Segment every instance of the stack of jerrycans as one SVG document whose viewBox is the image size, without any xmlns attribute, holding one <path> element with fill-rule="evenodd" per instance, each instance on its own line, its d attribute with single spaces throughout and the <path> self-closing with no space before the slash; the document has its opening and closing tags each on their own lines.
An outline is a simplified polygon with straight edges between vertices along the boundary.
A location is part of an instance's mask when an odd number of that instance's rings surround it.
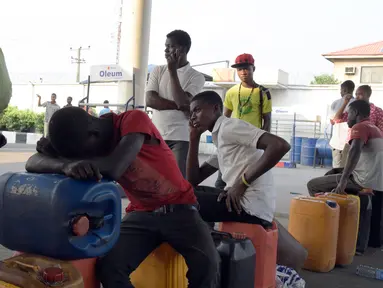
<svg viewBox="0 0 383 288">
<path fill-rule="evenodd" d="M 21 173 L 8 173 L 0 176 L 0 244 L 10 249 L 27 253 L 5 261 L 0 269 L 2 275 L 22 272 L 27 281 L 32 282 L 30 270 L 36 273 L 34 280 L 56 282 L 62 287 L 78 287 L 66 284 L 67 275 L 75 275 L 68 260 L 74 260 L 98 257 L 105 254 L 115 245 L 119 236 L 121 217 L 121 187 L 114 182 L 104 180 L 100 182 L 74 180 L 61 175 Z M 0 276 L 1 281 L 6 282 L 5 280 Z M 36 287 L 32 285 L 24 287 Z"/>
<path fill-rule="evenodd" d="M 356 250 L 357 239 L 358 235 L 359 222 L 360 204 L 360 200 L 358 196 L 350 195 L 342 195 L 331 193 L 326 193 L 317 195 L 318 198 L 330 200 L 337 202 L 340 207 L 339 225 L 338 240 L 337 248 L 336 265 L 350 265 L 353 261 Z"/>
<path fill-rule="evenodd" d="M 334 201 L 321 198 L 307 197 L 297 197 L 292 199 L 290 209 L 290 215 L 288 231 L 295 239 L 301 243 L 308 253 L 308 257 L 304 265 L 305 269 L 317 272 L 329 272 L 335 267 L 337 252 L 339 221 L 339 216 L 340 212 L 339 205 Z"/>
</svg>

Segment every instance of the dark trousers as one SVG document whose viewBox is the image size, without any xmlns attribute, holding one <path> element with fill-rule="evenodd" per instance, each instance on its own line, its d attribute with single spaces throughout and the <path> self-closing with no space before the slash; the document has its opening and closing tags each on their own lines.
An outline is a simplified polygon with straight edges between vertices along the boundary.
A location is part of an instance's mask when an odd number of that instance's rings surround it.
<svg viewBox="0 0 383 288">
<path fill-rule="evenodd" d="M 383 192 L 381 191 L 374 191 L 374 196 L 372 196 L 372 205 L 371 226 L 370 231 L 369 246 L 371 247 L 380 248 L 383 244 Z"/>
<path fill-rule="evenodd" d="M 222 175 L 221 171 L 218 171 L 218 175 L 215 183 L 215 187 L 218 189 L 222 189 L 221 190 L 225 189 L 226 185 L 226 184 L 222 179 Z"/>
<path fill-rule="evenodd" d="M 307 187 L 310 195 L 314 197 L 316 193 L 330 192 L 337 187 L 338 184 L 342 175 L 343 174 L 330 174 L 332 175 L 327 175 L 320 177 L 315 178 L 311 180 L 307 183 Z M 345 191 L 346 193 L 356 195 L 364 188 L 357 184 L 351 175 L 347 183 L 347 185 Z"/>
<path fill-rule="evenodd" d="M 97 268 L 97 274 L 104 288 L 125 288 L 134 287 L 130 281 L 130 275 L 148 255 L 162 243 L 167 242 L 179 253 L 184 257 L 188 268 L 187 276 L 190 288 L 210 288 L 216 277 L 218 270 L 218 256 L 208 227 L 196 210 L 183 210 L 164 214 L 160 214 L 149 212 L 131 212 L 126 215 L 121 224 L 121 232 L 119 240 L 109 253 L 98 261 Z"/>
<path fill-rule="evenodd" d="M 178 141 L 168 140 L 166 141 L 165 141 L 168 146 L 172 151 L 176 159 L 179 168 L 183 176 L 186 177 L 186 164 L 189 146 L 189 142 L 187 141 Z"/>
<path fill-rule="evenodd" d="M 239 214 L 235 212 L 229 212 L 226 206 L 225 199 L 220 202 L 216 202 L 219 195 L 223 190 L 217 189 L 212 187 L 202 186 L 196 186 L 195 189 L 195 194 L 199 203 L 200 207 L 199 211 L 201 216 L 204 221 L 209 222 L 240 222 L 244 223 L 257 224 L 267 228 L 272 226 L 271 222 L 266 221 L 255 216 L 253 216 L 243 211 Z"/>
<path fill-rule="evenodd" d="M 374 191 L 374 196 L 371 197 L 372 209 L 371 224 L 365 224 L 371 226 L 369 231 L 365 233 L 370 233 L 369 240 L 369 246 L 374 247 L 380 247 L 383 243 L 383 192 L 379 191 Z M 314 197 L 316 193 L 329 192 L 336 188 L 340 180 L 342 174 L 335 174 L 336 172 L 341 173 L 343 172 L 343 169 L 331 169 L 325 176 L 312 179 L 308 182 L 307 187 L 310 195 Z M 352 175 L 351 175 L 348 181 L 345 191 L 346 193 L 354 195 L 358 195 L 361 190 L 364 189 L 360 185 L 356 183 Z M 362 202 L 367 201 L 370 196 L 360 196 L 361 207 L 363 207 Z"/>
</svg>

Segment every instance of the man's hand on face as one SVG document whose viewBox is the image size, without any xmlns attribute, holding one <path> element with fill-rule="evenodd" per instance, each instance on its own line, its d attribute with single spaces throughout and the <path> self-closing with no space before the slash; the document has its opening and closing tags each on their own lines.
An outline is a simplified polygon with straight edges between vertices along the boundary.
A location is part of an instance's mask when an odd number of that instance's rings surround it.
<svg viewBox="0 0 383 288">
<path fill-rule="evenodd" d="M 173 53 L 170 53 L 166 58 L 168 66 L 168 70 L 171 72 L 176 72 L 180 65 L 180 62 L 182 54 L 180 51 L 181 50 L 175 49 L 177 50 Z"/>
<path fill-rule="evenodd" d="M 350 101 L 352 98 L 353 97 L 352 94 L 348 94 L 344 96 L 344 98 L 346 103 L 350 102 Z"/>
<path fill-rule="evenodd" d="M 200 126 L 194 125 L 193 125 L 192 121 L 189 121 L 190 135 L 190 139 L 199 139 L 200 137 L 207 129 L 204 128 Z"/>
<path fill-rule="evenodd" d="M 99 181 L 103 178 L 98 168 L 94 165 L 88 161 L 84 160 L 80 160 L 82 161 L 77 161 L 68 163 L 64 165 L 63 172 L 66 176 L 80 180 L 84 180 L 91 179 Z"/>
</svg>

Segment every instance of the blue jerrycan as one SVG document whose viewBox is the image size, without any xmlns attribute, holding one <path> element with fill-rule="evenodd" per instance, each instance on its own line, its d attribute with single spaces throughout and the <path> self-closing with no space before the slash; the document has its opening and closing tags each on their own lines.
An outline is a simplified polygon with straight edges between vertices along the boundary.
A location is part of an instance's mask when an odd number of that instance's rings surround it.
<svg viewBox="0 0 383 288">
<path fill-rule="evenodd" d="M 0 243 L 8 249 L 65 260 L 73 260 L 97 257 L 103 255 L 109 251 L 117 241 L 119 236 L 121 219 L 121 186 L 111 181 L 102 180 L 101 182 L 89 181 L 81 181 L 69 178 L 62 175 L 51 174 L 7 173 L 0 177 Z"/>
</svg>

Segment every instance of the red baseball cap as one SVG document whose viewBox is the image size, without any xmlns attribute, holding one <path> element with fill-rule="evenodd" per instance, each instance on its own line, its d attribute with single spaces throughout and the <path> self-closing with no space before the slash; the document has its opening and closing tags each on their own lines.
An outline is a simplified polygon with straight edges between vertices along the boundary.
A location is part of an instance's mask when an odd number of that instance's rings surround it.
<svg viewBox="0 0 383 288">
<path fill-rule="evenodd" d="M 251 54 L 247 54 L 245 53 L 236 57 L 235 62 L 236 63 L 231 66 L 233 68 L 243 67 L 244 66 L 253 65 L 254 67 L 254 61 L 255 63 L 253 56 Z"/>
</svg>

